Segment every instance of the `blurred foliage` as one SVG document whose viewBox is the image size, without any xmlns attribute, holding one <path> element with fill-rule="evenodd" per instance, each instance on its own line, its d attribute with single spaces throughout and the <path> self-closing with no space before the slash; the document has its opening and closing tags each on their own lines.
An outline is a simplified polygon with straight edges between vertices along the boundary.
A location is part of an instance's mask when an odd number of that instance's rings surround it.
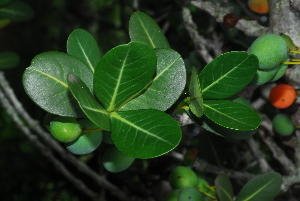
<svg viewBox="0 0 300 201">
<path fill-rule="evenodd" d="M 84 29 L 92 34 L 100 45 L 101 56 L 115 46 L 129 42 L 128 29 L 128 23 L 130 16 L 135 10 L 132 0 L 22 0 L 32 8 L 34 15 L 30 20 L 19 22 L 13 22 L 1 21 L 5 24 L 0 30 L 0 52 L 11 51 L 16 52 L 20 58 L 19 64 L 14 69 L 7 69 L 5 73 L 12 87 L 25 108 L 36 119 L 42 121 L 45 113 L 34 104 L 25 93 L 22 84 L 22 75 L 26 67 L 28 67 L 33 57 L 40 53 L 50 51 L 59 51 L 66 52 L 66 43 L 68 35 L 75 29 L 80 28 Z M 0 168 L 1 172 L 0 181 L 0 196 L 3 201 L 23 201 L 83 200 L 80 193 L 66 181 L 64 177 L 56 171 L 50 162 L 46 161 L 31 145 L 6 114 L 4 109 L 0 107 Z M 200 69 L 206 64 L 195 51 L 194 46 L 182 22 L 181 12 L 183 1 L 179 0 L 144 0 L 139 2 L 140 11 L 145 12 L 155 19 L 165 32 L 167 38 L 172 48 L 179 52 L 185 59 L 188 74 L 192 65 Z M 189 141 L 189 148 L 201 147 L 197 156 L 208 160 L 211 164 L 230 166 L 237 163 L 231 160 L 232 149 L 228 145 L 236 144 L 236 141 L 228 140 L 213 135 L 201 135 L 201 138 L 196 139 L 195 126 L 191 125 L 184 128 L 185 135 L 181 146 L 176 149 L 180 151 L 186 148 L 186 142 Z M 204 37 L 211 38 L 212 32 L 223 42 L 222 52 L 233 50 L 246 50 L 253 40 L 234 28 L 228 30 L 221 24 L 216 22 L 210 15 L 191 6 L 191 12 L 200 32 Z M 165 176 L 170 162 L 164 165 L 165 169 L 157 165 L 160 158 L 150 160 L 150 170 Z M 144 169 L 134 169 L 140 172 L 140 180 L 150 176 Z M 97 161 L 91 161 L 92 168 L 98 168 Z M 130 181 L 116 181 L 125 183 Z M 241 150 L 240 154 L 247 153 Z M 117 179 L 111 175 L 112 179 Z"/>
</svg>

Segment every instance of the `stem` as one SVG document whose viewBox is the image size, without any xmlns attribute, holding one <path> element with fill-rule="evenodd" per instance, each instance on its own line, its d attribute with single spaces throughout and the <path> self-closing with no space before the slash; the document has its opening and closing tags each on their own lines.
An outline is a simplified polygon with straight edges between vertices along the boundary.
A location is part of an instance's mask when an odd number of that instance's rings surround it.
<svg viewBox="0 0 300 201">
<path fill-rule="evenodd" d="M 102 128 L 96 128 L 94 129 L 85 129 L 81 132 L 83 133 L 97 131 L 102 130 Z"/>
</svg>

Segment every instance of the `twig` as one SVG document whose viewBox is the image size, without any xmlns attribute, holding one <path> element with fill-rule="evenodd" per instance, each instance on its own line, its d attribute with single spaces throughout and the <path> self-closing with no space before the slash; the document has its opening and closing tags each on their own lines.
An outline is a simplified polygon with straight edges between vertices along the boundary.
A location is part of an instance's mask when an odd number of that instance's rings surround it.
<svg viewBox="0 0 300 201">
<path fill-rule="evenodd" d="M 56 141 L 51 137 L 49 133 L 45 132 L 43 128 L 39 125 L 38 121 L 32 119 L 30 115 L 29 115 L 15 95 L 15 94 L 6 79 L 3 72 L 0 72 L 0 86 L 3 90 L 7 97 L 11 102 L 15 110 L 24 120 L 28 125 L 28 127 L 36 132 L 43 140 L 49 146 L 67 161 L 74 165 L 79 171 L 85 174 L 90 177 L 90 179 L 95 181 L 98 186 L 107 190 L 111 192 L 111 194 L 117 197 L 121 200 L 128 200 L 126 194 L 120 189 L 108 181 L 102 176 L 98 174 L 84 163 L 78 160 L 75 156 L 71 154 L 67 151 Z"/>
<path fill-rule="evenodd" d="M 5 109 L 7 113 L 12 119 L 16 125 L 24 134 L 29 140 L 40 152 L 43 155 L 51 161 L 58 171 L 59 172 L 65 176 L 69 181 L 73 183 L 76 188 L 77 188 L 93 200 L 96 200 L 97 196 L 97 194 L 88 188 L 81 180 L 77 178 L 71 173 L 67 169 L 62 162 L 59 161 L 53 154 L 51 150 L 41 143 L 35 135 L 31 133 L 27 126 L 26 126 L 18 115 L 13 107 L 10 103 L 9 101 L 0 88 L 0 98 L 1 104 Z"/>
</svg>

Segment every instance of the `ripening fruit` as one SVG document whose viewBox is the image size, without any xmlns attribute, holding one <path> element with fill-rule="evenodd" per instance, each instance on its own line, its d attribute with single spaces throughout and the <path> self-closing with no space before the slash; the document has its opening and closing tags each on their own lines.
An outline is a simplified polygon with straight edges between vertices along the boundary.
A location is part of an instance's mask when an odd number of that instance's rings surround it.
<svg viewBox="0 0 300 201">
<path fill-rule="evenodd" d="M 274 68 L 270 69 L 262 70 L 258 69 L 257 72 L 254 77 L 250 83 L 250 85 L 256 85 L 254 86 L 262 85 L 270 81 L 276 74 L 278 70 L 278 68 Z"/>
<path fill-rule="evenodd" d="M 134 162 L 135 158 L 130 157 L 122 153 L 117 147 L 113 146 L 109 146 L 105 151 L 103 155 L 103 165 L 106 170 L 116 173 L 116 172 L 120 172 L 126 169 Z"/>
<path fill-rule="evenodd" d="M 92 152 L 98 148 L 102 141 L 103 136 L 102 134 L 102 130 L 96 130 L 100 127 L 98 126 L 88 119 L 82 119 L 78 121 L 83 129 L 83 131 L 77 139 L 71 142 L 65 144 L 67 150 L 74 154 L 78 155 L 82 155 L 87 154 Z M 85 132 L 89 130 L 93 130 L 95 131 Z"/>
<path fill-rule="evenodd" d="M 79 136 L 82 131 L 81 127 L 76 118 L 70 117 L 64 117 L 60 116 L 55 118 L 50 122 L 50 127 L 49 129 L 52 136 L 57 140 L 65 143 L 70 142 L 74 140 Z"/>
<path fill-rule="evenodd" d="M 280 36 L 276 34 L 266 34 L 262 36 L 261 36 L 254 41 L 248 50 L 248 52 L 253 54 L 257 56 L 259 61 L 259 69 L 264 69 L 262 70 L 270 69 L 274 68 L 282 62 L 285 61 L 288 56 L 288 47 L 286 41 Z"/>
<path fill-rule="evenodd" d="M 281 135 L 287 136 L 292 134 L 294 130 L 294 126 L 291 120 L 287 115 L 283 114 L 277 114 L 273 119 L 273 127 L 276 132 Z"/>
<path fill-rule="evenodd" d="M 190 187 L 186 187 L 188 188 L 181 189 L 181 190 L 178 195 L 178 201 L 202 201 L 203 195 L 203 194 L 199 192 L 196 188 Z"/>
<path fill-rule="evenodd" d="M 248 5 L 250 9 L 254 12 L 258 13 L 259 14 L 267 14 L 269 11 L 269 7 L 268 0 L 248 0 Z"/>
<path fill-rule="evenodd" d="M 269 99 L 272 105 L 277 108 L 282 109 L 286 108 L 292 105 L 294 102 L 296 98 L 296 92 L 294 88 L 290 85 L 286 84 L 279 84 L 277 85 L 271 89 L 269 96 Z"/>
<path fill-rule="evenodd" d="M 197 183 L 198 179 L 198 178 L 195 172 L 189 168 L 184 166 L 176 166 L 171 172 L 168 179 L 170 184 L 173 189 L 180 189 L 188 187 L 195 187 Z"/>
</svg>

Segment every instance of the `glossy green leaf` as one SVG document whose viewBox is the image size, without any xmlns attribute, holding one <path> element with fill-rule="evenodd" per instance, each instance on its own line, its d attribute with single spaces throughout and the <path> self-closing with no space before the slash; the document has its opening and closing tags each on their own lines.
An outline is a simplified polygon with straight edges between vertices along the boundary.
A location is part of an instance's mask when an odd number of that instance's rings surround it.
<svg viewBox="0 0 300 201">
<path fill-rule="evenodd" d="M 252 54 L 248 54 L 247 52 L 238 51 L 240 52 L 229 52 L 221 55 L 214 59 L 213 61 L 206 65 L 199 75 L 200 83 L 202 90 L 202 95 L 204 99 L 222 99 L 227 98 L 235 94 L 241 90 L 250 83 L 256 73 L 258 66 L 258 61 L 257 57 Z"/>
<path fill-rule="evenodd" d="M 141 12 L 136 12 L 131 15 L 131 17 L 129 23 L 129 34 L 132 42 L 133 41 L 138 41 L 143 42 L 147 44 L 153 48 L 170 48 L 170 46 L 163 32 L 156 22 L 155 20 L 145 13 Z"/>
<path fill-rule="evenodd" d="M 175 51 L 171 49 L 154 49 L 157 57 L 157 67 L 156 76 L 153 80 L 150 86 L 143 94 L 132 100 L 122 107 L 120 110 L 126 110 L 149 109 L 156 109 L 164 111 L 171 107 L 181 94 L 185 86 L 186 80 L 186 73 L 184 63 L 180 55 Z"/>
<path fill-rule="evenodd" d="M 270 172 L 265 174 L 258 176 L 251 180 L 243 187 L 239 193 L 236 198 L 236 201 L 266 201 L 272 201 L 276 196 L 279 193 L 282 182 L 282 178 L 280 174 L 275 172 Z"/>
<path fill-rule="evenodd" d="M 181 129 L 178 123 L 171 117 L 165 113 L 161 111 L 153 109 L 147 109 L 145 110 L 141 110 L 119 111 L 111 113 L 111 117 L 112 133 L 111 132 L 112 139 L 116 146 L 125 154 L 132 157 L 137 158 L 151 158 L 159 156 L 168 152 L 175 148 L 181 140 Z"/>
<path fill-rule="evenodd" d="M 153 49 L 144 43 L 138 42 L 130 42 L 129 44 L 117 46 L 104 55 L 101 59 L 95 70 L 94 79 L 94 90 L 97 97 L 106 109 L 108 111 L 113 111 L 118 107 L 132 99 L 134 95 L 147 86 L 147 85 L 151 80 L 155 72 L 157 60 Z"/>
<path fill-rule="evenodd" d="M 217 176 L 215 180 L 215 184 L 218 198 L 219 198 L 219 201 L 233 201 L 233 196 L 234 196 L 233 192 L 233 188 L 230 180 L 228 176 L 223 174 L 221 174 Z"/>
<path fill-rule="evenodd" d="M 23 21 L 31 19 L 34 15 L 34 12 L 31 7 L 27 4 L 23 2 L 19 1 L 13 1 L 6 5 L 7 6 L 0 7 L 0 18 L 7 19 L 9 19 L 13 21 Z"/>
<path fill-rule="evenodd" d="M 68 84 L 71 91 L 76 100 L 83 111 L 89 118 L 90 120 L 101 128 L 105 130 L 110 130 L 110 118 L 108 114 L 101 105 L 97 102 L 92 94 L 88 88 L 82 80 L 75 75 L 69 72 L 68 77 Z"/>
<path fill-rule="evenodd" d="M 8 52 L 4 52 L 0 53 L 0 67 L 1 71 L 3 69 L 8 69 L 16 66 L 19 62 L 20 58 L 19 58 L 18 54 L 14 53 L 16 52 L 12 52 L 6 51 Z"/>
<path fill-rule="evenodd" d="M 189 106 L 189 107 L 193 114 L 194 114 L 198 117 L 201 117 L 203 114 L 203 101 L 201 89 L 197 71 L 195 67 L 192 68 L 192 72 L 191 81 L 189 87 L 189 91 L 191 99 Z"/>
<path fill-rule="evenodd" d="M 72 73 L 78 76 L 88 87 L 92 92 L 92 79 L 93 75 L 89 68 L 80 60 L 68 54 L 60 52 L 45 52 L 34 57 L 30 66 L 25 71 L 23 77 L 23 84 L 26 92 L 33 101 L 43 109 L 50 113 L 62 116 L 68 116 L 75 117 L 83 115 L 83 113 L 69 90 L 67 82 L 67 74 Z"/>
<path fill-rule="evenodd" d="M 100 59 L 100 53 L 97 42 L 96 41 L 92 35 L 88 32 L 82 29 L 75 29 L 69 36 L 67 42 L 67 50 L 68 54 L 72 55 L 82 60 L 91 70 L 93 72 Z"/>
<path fill-rule="evenodd" d="M 241 130 L 245 131 L 249 130 L 253 130 L 257 128 L 261 122 L 261 119 L 259 115 L 254 111 L 250 108 L 238 103 L 230 101 L 231 100 L 204 100 L 204 114 L 210 119 L 216 123 L 224 127 L 237 130 Z"/>
</svg>

